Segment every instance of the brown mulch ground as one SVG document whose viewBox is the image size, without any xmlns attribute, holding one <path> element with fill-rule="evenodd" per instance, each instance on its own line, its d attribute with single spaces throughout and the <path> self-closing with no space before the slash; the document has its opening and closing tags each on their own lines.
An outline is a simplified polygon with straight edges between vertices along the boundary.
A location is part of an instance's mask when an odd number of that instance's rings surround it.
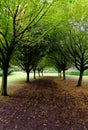
<svg viewBox="0 0 88 130">
<path fill-rule="evenodd" d="M 68 81 L 70 80 L 62 81 L 61 79 L 48 77 L 47 78 L 43 78 L 39 79 L 33 81 L 29 84 L 24 83 L 16 84 L 10 87 L 8 91 L 9 91 L 10 96 L 6 97 L 0 97 L 0 130 L 88 130 L 88 89 L 87 87 L 77 88 L 75 86 L 75 82 L 72 80 Z"/>
</svg>

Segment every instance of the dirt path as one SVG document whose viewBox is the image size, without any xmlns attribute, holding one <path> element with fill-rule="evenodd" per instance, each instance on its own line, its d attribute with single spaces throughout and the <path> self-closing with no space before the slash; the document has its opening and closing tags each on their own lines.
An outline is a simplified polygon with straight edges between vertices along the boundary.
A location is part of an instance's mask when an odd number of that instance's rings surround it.
<svg viewBox="0 0 88 130">
<path fill-rule="evenodd" d="M 88 130 L 88 95 L 80 94 L 74 91 L 73 93 L 70 91 L 73 91 L 68 89 L 63 85 L 61 84 L 63 83 L 56 78 L 45 78 L 41 79 L 38 79 L 34 81 L 33 81 L 29 84 L 24 84 L 22 88 L 15 92 L 9 95 L 11 96 L 6 98 L 4 97 L 0 97 L 0 130 Z"/>
</svg>

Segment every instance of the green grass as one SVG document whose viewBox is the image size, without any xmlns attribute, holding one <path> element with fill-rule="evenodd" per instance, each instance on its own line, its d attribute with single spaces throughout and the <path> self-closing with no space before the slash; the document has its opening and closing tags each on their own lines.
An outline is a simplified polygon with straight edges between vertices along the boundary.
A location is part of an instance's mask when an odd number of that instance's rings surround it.
<svg viewBox="0 0 88 130">
<path fill-rule="evenodd" d="M 12 84 L 13 84 L 23 81 L 25 82 L 26 80 L 26 73 L 24 72 L 13 72 L 12 74 L 8 76 L 8 86 Z M 1 76 L 0 79 L 0 85 L 1 87 L 2 78 Z M 32 79 L 33 78 L 33 74 L 30 74 L 30 78 Z"/>
<path fill-rule="evenodd" d="M 86 70 L 85 72 L 84 70 L 84 75 L 87 76 L 88 76 L 88 70 Z"/>
<path fill-rule="evenodd" d="M 77 70 L 67 70 L 66 73 L 66 75 L 79 75 L 79 71 Z"/>
<path fill-rule="evenodd" d="M 42 75 L 44 76 L 58 76 L 58 73 L 53 73 L 55 72 L 52 73 L 53 72 L 48 73 L 50 72 L 47 72 Z"/>
<path fill-rule="evenodd" d="M 17 82 L 24 81 L 25 83 L 26 79 L 26 73 L 24 72 L 13 72 L 12 74 L 8 76 L 8 86 L 12 84 L 19 83 Z M 58 74 L 56 73 L 44 73 L 44 76 L 58 76 Z M 33 79 L 33 73 L 30 74 L 30 79 Z M 2 78 L 1 76 L 0 79 L 0 85 L 1 87 Z M 38 76 L 38 74 L 35 75 Z"/>
<path fill-rule="evenodd" d="M 67 70 L 66 73 L 66 75 L 72 75 L 79 76 L 79 73 L 81 73 L 77 70 Z M 88 70 L 87 70 L 85 71 L 84 72 L 84 76 L 88 76 Z"/>
<path fill-rule="evenodd" d="M 26 73 L 24 72 L 13 72 L 12 74 L 8 76 L 8 81 L 7 85 L 9 86 L 13 84 L 20 83 L 18 82 L 24 81 L 25 83 L 26 79 Z M 78 76 L 78 71 L 77 70 L 73 71 L 69 70 L 70 71 L 66 71 L 66 77 L 70 79 L 70 78 L 77 79 L 78 79 L 79 75 Z M 44 76 L 58 76 L 58 73 L 44 73 Z M 88 75 L 88 71 L 85 71 L 85 75 L 83 76 L 83 80 L 86 81 L 88 80 L 88 76 L 86 75 Z M 30 76 L 31 79 L 33 79 L 33 73 L 31 73 Z M 2 78 L 1 76 L 0 79 L 0 85 L 1 87 Z M 37 76 L 38 76 L 38 75 L 37 74 Z"/>
</svg>

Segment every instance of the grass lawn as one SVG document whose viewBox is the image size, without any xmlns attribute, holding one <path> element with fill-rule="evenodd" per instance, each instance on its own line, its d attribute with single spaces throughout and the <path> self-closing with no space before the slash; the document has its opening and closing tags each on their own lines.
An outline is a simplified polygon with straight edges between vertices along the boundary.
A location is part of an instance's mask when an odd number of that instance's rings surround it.
<svg viewBox="0 0 88 130">
<path fill-rule="evenodd" d="M 77 70 L 67 70 L 66 73 L 66 75 L 77 75 L 77 76 L 81 73 Z M 88 76 L 88 70 L 85 70 L 84 72 L 84 76 Z"/>
<path fill-rule="evenodd" d="M 14 84 L 18 84 L 19 82 L 24 81 L 25 83 L 26 79 L 26 73 L 24 72 L 13 72 L 12 74 L 8 76 L 8 86 L 10 86 Z M 79 76 L 77 75 L 66 75 L 66 79 L 72 79 L 77 81 Z M 48 76 L 53 77 L 51 76 L 57 77 L 58 75 L 58 73 L 44 73 L 44 76 Z M 83 82 L 87 82 L 88 80 L 88 76 L 83 76 Z M 33 79 L 33 73 L 31 73 L 30 76 L 31 79 Z M 0 79 L 0 85 L 1 87 L 2 78 L 1 76 Z M 38 76 L 37 73 L 36 76 Z"/>
<path fill-rule="evenodd" d="M 26 79 L 26 73 L 24 72 L 13 72 L 12 74 L 8 76 L 8 86 L 14 84 L 18 83 L 19 82 L 24 81 L 25 83 Z M 0 79 L 0 85 L 1 87 L 2 78 L 1 76 Z M 31 78 L 33 78 L 33 74 L 31 72 L 30 77 Z"/>
<path fill-rule="evenodd" d="M 12 74 L 8 76 L 8 87 L 15 88 L 13 87 L 17 87 L 17 89 L 23 85 L 25 82 L 26 84 L 26 73 L 24 72 L 13 72 Z M 77 83 L 79 76 L 77 75 L 66 75 L 66 80 L 70 80 L 75 82 L 72 83 L 74 87 L 75 85 L 76 87 Z M 88 87 L 88 76 L 83 76 L 83 80 L 82 89 L 84 87 Z M 48 76 L 51 77 L 57 77 L 58 75 L 58 73 L 44 73 L 44 78 L 45 76 L 48 77 Z M 32 81 L 33 77 L 33 73 L 30 74 L 30 78 Z M 0 77 L 0 86 L 1 88 L 2 77 Z M 38 76 L 37 73 L 36 76 Z"/>
<path fill-rule="evenodd" d="M 8 76 L 8 85 L 9 85 L 20 82 L 20 81 L 24 81 L 25 83 L 26 79 L 26 73 L 24 72 L 13 72 L 12 74 Z M 58 76 L 58 74 L 56 73 L 44 73 L 44 76 Z M 30 74 L 30 79 L 33 79 L 33 73 Z M 1 76 L 0 79 L 0 85 L 1 87 L 2 78 Z M 37 73 L 36 76 L 38 76 Z"/>
</svg>

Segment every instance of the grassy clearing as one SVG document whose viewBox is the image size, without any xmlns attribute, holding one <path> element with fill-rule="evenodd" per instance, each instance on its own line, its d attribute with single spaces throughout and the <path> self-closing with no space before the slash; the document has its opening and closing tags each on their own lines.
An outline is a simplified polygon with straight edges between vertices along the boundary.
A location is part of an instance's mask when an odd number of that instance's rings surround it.
<svg viewBox="0 0 88 130">
<path fill-rule="evenodd" d="M 17 84 L 22 81 L 25 82 L 26 80 L 26 73 L 24 72 L 13 72 L 12 74 L 8 76 L 8 86 L 10 86 L 16 84 Z M 72 79 L 77 81 L 79 76 L 77 75 L 68 75 L 67 73 L 66 78 L 67 79 Z M 44 76 L 57 77 L 58 75 L 58 73 L 44 73 Z M 83 76 L 83 82 L 87 82 L 88 80 L 88 76 Z M 33 73 L 31 73 L 30 76 L 31 79 L 33 79 Z M 1 85 L 2 77 L 0 77 L 0 87 Z M 36 76 L 38 76 L 37 74 Z"/>
<path fill-rule="evenodd" d="M 18 83 L 19 82 L 24 81 L 25 83 L 26 79 L 26 73 L 24 72 L 13 72 L 12 74 L 8 76 L 8 86 L 14 84 Z M 31 72 L 30 76 L 31 80 L 33 78 L 33 74 Z M 1 87 L 2 78 L 1 76 L 0 79 L 0 85 Z"/>
<path fill-rule="evenodd" d="M 70 79 L 68 80 L 72 79 L 77 81 L 79 79 L 79 75 L 66 75 L 66 79 Z M 84 74 L 83 78 L 83 82 L 88 82 L 88 76 L 85 76 Z"/>
<path fill-rule="evenodd" d="M 22 81 L 24 81 L 25 83 L 26 79 L 26 73 L 24 72 L 13 72 L 12 74 L 8 76 L 8 85 Z M 56 73 L 44 73 L 44 76 L 58 76 L 58 74 Z M 33 73 L 30 74 L 30 79 L 33 79 Z M 2 77 L 0 77 L 0 84 L 1 86 Z M 38 74 L 35 75 L 38 77 Z"/>
<path fill-rule="evenodd" d="M 67 70 L 66 73 L 66 75 L 76 75 L 74 76 L 78 75 L 77 76 L 79 75 L 79 71 L 77 70 Z"/>
<path fill-rule="evenodd" d="M 66 75 L 75 75 L 76 76 L 77 75 L 78 77 L 80 72 L 77 70 L 67 70 L 66 73 Z M 88 76 L 88 70 L 87 70 L 85 71 L 84 72 L 84 76 Z"/>
</svg>

